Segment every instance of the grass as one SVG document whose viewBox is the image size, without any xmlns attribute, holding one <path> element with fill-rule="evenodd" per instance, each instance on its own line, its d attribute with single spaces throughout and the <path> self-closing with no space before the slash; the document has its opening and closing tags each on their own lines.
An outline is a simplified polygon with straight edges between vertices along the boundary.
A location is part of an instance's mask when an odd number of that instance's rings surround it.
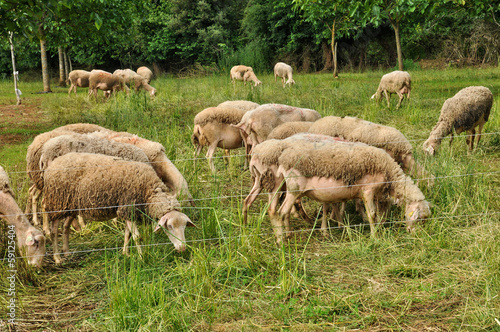
<svg viewBox="0 0 500 332">
<path fill-rule="evenodd" d="M 18 330 L 151 331 L 319 330 L 408 331 L 500 331 L 500 276 L 500 185 L 499 180 L 500 162 L 500 68 L 482 69 L 453 69 L 442 71 L 412 71 L 413 89 L 410 102 L 404 101 L 401 110 L 395 110 L 396 101 L 393 96 L 390 109 L 369 99 L 376 89 L 382 72 L 344 73 L 336 80 L 329 74 L 297 74 L 295 86 L 284 89 L 269 75 L 258 75 L 265 84 L 255 89 L 238 84 L 233 87 L 226 76 L 182 78 L 164 77 L 151 82 L 159 92 L 155 101 L 142 94 L 119 95 L 105 103 L 88 100 L 85 89 L 69 99 L 66 89 L 53 87 L 54 94 L 36 96 L 46 122 L 34 129 L 2 128 L 3 132 L 26 132 L 26 141 L 0 146 L 0 163 L 8 172 L 20 206 L 24 208 L 30 183 L 24 171 L 26 150 L 35 134 L 71 122 L 93 122 L 115 130 L 128 131 L 164 144 L 169 157 L 186 177 L 197 206 L 183 209 L 199 227 L 186 230 L 188 251 L 177 254 L 165 234 L 156 234 L 146 225 L 141 226 L 141 243 L 145 245 L 143 261 L 131 248 L 131 257 L 123 257 L 121 250 L 123 225 L 115 222 L 92 222 L 81 232 L 71 234 L 70 249 L 75 252 L 60 266 L 55 266 L 49 255 L 42 271 L 35 271 L 19 263 L 17 275 Z M 241 205 L 251 186 L 251 175 L 244 169 L 241 149 L 234 153 L 227 168 L 221 159 L 216 159 L 217 175 L 212 175 L 205 160 L 200 160 L 194 169 L 190 139 L 194 114 L 226 100 L 246 99 L 261 103 L 281 103 L 317 109 L 322 115 L 350 115 L 393 126 L 401 130 L 413 143 L 416 157 L 437 178 L 435 187 L 422 190 L 433 206 L 433 217 L 409 235 L 400 224 L 403 214 L 400 208 L 393 207 L 387 223 L 373 239 L 350 203 L 348 207 L 350 228 L 331 228 L 329 237 L 325 237 L 300 220 L 293 219 L 294 236 L 287 245 L 276 246 L 268 218 L 262 211 L 268 198 L 262 196 L 250 209 L 250 225 L 241 224 Z M 495 102 L 482 140 L 474 154 L 467 153 L 464 135 L 457 137 L 451 147 L 444 140 L 438 155 L 432 158 L 423 156 L 421 146 L 438 118 L 442 103 L 464 86 L 485 85 L 495 94 Z M 6 316 L 7 282 L 3 276 L 0 280 L 0 319 Z M 10 82 L 0 82 L 0 104 L 8 104 Z M 22 93 L 33 99 L 31 92 L 40 88 L 41 83 L 27 83 Z M 0 263 L 0 275 L 8 275 L 5 261 Z M 0 242 L 0 254 L 6 255 L 5 242 Z"/>
</svg>

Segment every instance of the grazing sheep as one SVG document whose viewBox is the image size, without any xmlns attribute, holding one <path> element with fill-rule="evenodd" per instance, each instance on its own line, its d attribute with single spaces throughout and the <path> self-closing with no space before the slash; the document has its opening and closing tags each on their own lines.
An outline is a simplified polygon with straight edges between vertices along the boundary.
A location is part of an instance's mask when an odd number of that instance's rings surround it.
<svg viewBox="0 0 500 332">
<path fill-rule="evenodd" d="M 216 107 L 231 107 L 243 110 L 248 111 L 252 110 L 260 106 L 260 105 L 254 102 L 243 100 L 238 100 L 234 101 L 226 101 L 221 103 Z"/>
<path fill-rule="evenodd" d="M 134 145 L 144 151 L 157 174 L 167 187 L 176 193 L 177 197 L 185 198 L 194 207 L 194 201 L 189 191 L 187 182 L 183 176 L 173 163 L 169 159 L 166 155 L 164 146 L 160 143 L 151 141 L 126 132 L 120 132 L 100 131 L 89 134 L 92 136 L 103 138 L 117 142 L 125 143 Z"/>
<path fill-rule="evenodd" d="M 287 191 L 285 199 L 278 212 L 279 217 L 271 219 L 277 240 L 281 242 L 283 235 L 283 224 L 288 228 L 290 211 L 297 199 L 306 196 L 317 201 L 325 203 L 333 203 L 342 202 L 353 199 L 363 199 L 372 235 L 376 232 L 375 226 L 378 221 L 378 215 L 386 211 L 377 211 L 377 201 L 383 198 L 388 201 L 390 199 L 398 205 L 406 204 L 405 213 L 408 231 L 413 231 L 417 220 L 426 219 L 431 215 L 430 205 L 420 190 L 409 177 L 405 175 L 397 163 L 384 150 L 361 143 L 329 144 L 323 144 L 304 142 L 297 142 L 283 151 L 278 160 L 279 166 L 277 175 L 285 178 Z"/>
<path fill-rule="evenodd" d="M 341 140 L 330 136 L 305 133 L 300 133 L 283 140 L 277 139 L 269 139 L 255 146 L 251 158 L 249 165 L 249 170 L 253 180 L 253 185 L 249 195 L 245 198 L 242 211 L 244 224 L 247 222 L 248 209 L 264 188 L 269 194 L 268 198 L 269 202 L 268 213 L 272 219 L 275 214 L 278 202 L 278 191 L 282 188 L 284 178 L 277 175 L 278 167 L 278 160 L 282 152 L 288 147 L 294 144 L 298 141 L 305 141 L 313 143 L 337 142 Z M 308 218 L 300 204 L 298 211 L 305 217 L 304 220 Z M 325 217 L 322 224 L 322 229 L 327 230 Z M 324 216 L 327 216 L 325 211 Z"/>
<path fill-rule="evenodd" d="M 68 96 L 70 96 L 71 91 L 74 90 L 75 96 L 77 91 L 77 87 L 89 87 L 89 79 L 90 73 L 89 71 L 81 70 L 74 70 L 69 73 L 68 78 L 71 84 L 69 89 L 68 92 Z"/>
<path fill-rule="evenodd" d="M 156 89 L 148 84 L 147 79 L 130 69 L 126 69 L 120 70 L 115 70 L 113 74 L 119 76 L 123 82 L 132 88 L 133 87 L 136 92 L 141 88 L 142 88 L 149 92 L 151 97 L 155 97 L 156 93 Z"/>
<path fill-rule="evenodd" d="M 247 111 L 230 107 L 211 107 L 205 109 L 197 114 L 194 119 L 194 125 L 192 137 L 192 142 L 196 149 L 195 154 L 195 161 L 204 146 L 208 146 L 208 150 L 206 156 L 209 161 L 209 166 L 213 174 L 215 170 L 213 156 L 217 147 L 224 149 L 227 157 L 229 154 L 229 150 L 243 147 L 243 142 L 239 130 L 231 125 L 238 124 L 242 117 Z"/>
<path fill-rule="evenodd" d="M 274 67 L 274 72 L 275 82 L 277 81 L 277 77 L 280 77 L 282 81 L 283 87 L 287 84 L 291 85 L 296 83 L 295 82 L 292 77 L 292 75 L 293 71 L 291 66 L 287 64 L 282 62 L 278 62 Z"/>
<path fill-rule="evenodd" d="M 465 130 L 469 135 L 466 140 L 470 152 L 473 151 L 476 133 L 475 128 L 478 128 L 477 145 L 480 141 L 482 129 L 484 125 L 488 120 L 493 102 L 493 96 L 491 92 L 488 88 L 481 86 L 471 86 L 461 90 L 453 97 L 446 100 L 443 105 L 441 111 L 438 121 L 432 130 L 428 139 L 424 142 L 423 147 L 424 151 L 430 155 L 434 155 L 442 141 L 446 136 L 451 135 L 450 142 L 450 147 L 454 139 L 453 130 L 458 135 Z"/>
<path fill-rule="evenodd" d="M 251 111 L 246 113 L 238 124 L 234 126 L 239 129 L 245 144 L 247 156 L 251 155 L 251 147 L 264 141 L 272 130 L 279 125 L 285 122 L 298 121 L 315 121 L 322 117 L 317 111 L 311 109 L 301 108 L 279 104 L 264 104 Z"/>
<path fill-rule="evenodd" d="M 46 250 L 45 245 L 45 238 L 42 232 L 30 224 L 26 217 L 22 212 L 15 200 L 13 192 L 11 188 L 8 176 L 4 169 L 0 165 L 0 217 L 6 220 L 8 224 L 13 226 L 16 235 L 18 247 L 22 255 L 26 257 L 29 264 L 41 267 L 43 258 Z M 9 241 L 8 241 L 8 247 L 15 245 Z M 7 234 L 1 236 L 6 236 L 11 234 L 10 230 Z M 13 258 L 9 256 L 8 259 Z"/>
<path fill-rule="evenodd" d="M 254 70 L 245 72 L 244 76 L 243 77 L 244 84 L 246 87 L 246 82 L 248 81 L 252 81 L 254 82 L 254 86 L 262 85 L 262 83 L 257 77 L 253 71 Z"/>
<path fill-rule="evenodd" d="M 378 104 L 380 100 L 383 92 L 385 96 L 389 107 L 390 107 L 390 94 L 396 93 L 399 97 L 399 101 L 396 107 L 398 109 L 400 106 L 405 94 L 408 100 L 410 99 L 411 85 L 411 79 L 409 73 L 404 71 L 393 71 L 393 72 L 383 75 L 376 93 L 372 95 L 371 99 L 375 98 Z"/>
<path fill-rule="evenodd" d="M 293 121 L 291 122 L 286 122 L 274 128 L 268 135 L 267 139 L 285 139 L 298 133 L 303 133 L 307 132 L 313 123 L 308 121 Z"/>
<path fill-rule="evenodd" d="M 94 95 L 97 102 L 97 95 L 98 89 L 105 91 L 111 91 L 111 93 L 123 90 L 129 95 L 129 89 L 120 78 L 120 77 L 111 73 L 101 70 L 92 70 L 89 77 L 89 96 Z"/>
<path fill-rule="evenodd" d="M 60 220 L 66 218 L 63 224 L 63 252 L 69 254 L 69 226 L 71 222 L 78 214 L 87 219 L 98 220 L 106 220 L 117 218 L 125 221 L 126 225 L 123 252 L 128 255 L 128 243 L 131 235 L 135 240 L 140 254 L 141 250 L 137 241 L 139 235 L 135 220 L 141 217 L 141 212 L 158 221 L 155 231 L 166 224 L 167 234 L 177 251 L 185 250 L 185 241 L 184 230 L 186 226 L 195 226 L 185 214 L 179 212 L 179 203 L 159 178 L 150 165 L 140 162 L 128 161 L 115 157 L 97 154 L 72 152 L 55 159 L 45 171 L 44 180 L 44 205 L 46 210 L 52 211 L 49 216 L 52 226 L 54 257 L 56 264 L 61 263 L 58 246 L 58 227 Z"/>
<path fill-rule="evenodd" d="M 356 142 L 360 142 L 383 149 L 393 157 L 396 162 L 400 164 L 404 171 L 408 172 L 410 175 L 419 177 L 424 176 L 429 178 L 429 184 L 432 184 L 433 176 L 427 173 L 415 160 L 412 153 L 413 146 L 401 132 L 395 128 L 374 123 L 354 117 L 344 117 L 328 116 L 314 122 L 309 129 L 310 133 L 320 134 L 343 138 L 348 141 Z"/>
<path fill-rule="evenodd" d="M 136 70 L 137 74 L 138 74 L 145 78 L 146 79 L 148 84 L 151 82 L 153 76 L 153 72 L 147 67 L 145 66 L 141 66 Z"/>
<path fill-rule="evenodd" d="M 233 66 L 230 71 L 230 79 L 234 85 L 236 80 L 240 80 L 243 81 L 243 78 L 246 72 L 252 71 L 253 73 L 253 68 L 248 66 L 240 65 L 236 65 L 238 66 Z"/>
<path fill-rule="evenodd" d="M 39 222 L 37 212 L 37 203 L 43 190 L 43 169 L 40 169 L 40 158 L 43 145 L 49 140 L 55 137 L 63 135 L 70 135 L 76 133 L 82 134 L 100 130 L 105 131 L 108 129 L 97 125 L 85 123 L 77 123 L 63 126 L 55 129 L 49 132 L 43 133 L 35 137 L 32 143 L 28 146 L 26 158 L 26 165 L 27 173 L 33 184 L 29 190 L 28 200 L 25 213 L 28 214 L 31 208 L 33 215 L 33 225 L 39 225 Z M 48 226 L 48 222 L 44 213 L 43 231 L 48 235 L 50 234 L 50 230 Z"/>
</svg>

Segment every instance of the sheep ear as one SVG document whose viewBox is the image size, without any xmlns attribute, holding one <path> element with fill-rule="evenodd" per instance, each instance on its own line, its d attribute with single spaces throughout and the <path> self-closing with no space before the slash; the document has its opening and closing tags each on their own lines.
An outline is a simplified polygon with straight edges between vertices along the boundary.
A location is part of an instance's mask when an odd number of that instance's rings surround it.
<svg viewBox="0 0 500 332">
<path fill-rule="evenodd" d="M 164 227 L 168 219 L 168 216 L 164 215 L 159 221 L 157 225 L 154 230 L 154 232 L 157 232 L 159 230 L 163 227 Z"/>
<path fill-rule="evenodd" d="M 409 214 L 409 216 L 411 221 L 417 220 L 419 215 L 419 211 L 418 209 L 414 211 L 411 211 Z"/>
<path fill-rule="evenodd" d="M 373 94 L 371 97 L 371 99 L 374 99 L 376 95 L 377 94 Z"/>
<path fill-rule="evenodd" d="M 189 227 L 193 227 L 197 228 L 197 226 L 190 220 L 188 220 L 186 226 Z"/>
<path fill-rule="evenodd" d="M 27 246 L 30 246 L 34 244 L 35 242 L 35 241 L 31 232 L 29 233 L 28 233 L 26 238 L 25 243 Z"/>
</svg>

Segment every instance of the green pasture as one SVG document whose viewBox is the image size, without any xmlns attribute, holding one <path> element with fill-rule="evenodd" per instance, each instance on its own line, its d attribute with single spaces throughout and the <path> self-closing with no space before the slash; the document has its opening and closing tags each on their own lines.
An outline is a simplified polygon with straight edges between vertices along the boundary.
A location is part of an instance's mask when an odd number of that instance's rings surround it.
<svg viewBox="0 0 500 332">
<path fill-rule="evenodd" d="M 119 94 L 106 101 L 89 99 L 85 88 L 68 97 L 67 88 L 52 86 L 52 94 L 39 94 L 42 82 L 19 82 L 24 104 L 38 106 L 41 122 L 30 125 L 4 126 L 0 117 L 0 134 L 20 134 L 24 138 L 19 143 L 0 146 L 0 164 L 8 171 L 19 206 L 25 208 L 30 181 L 25 171 L 26 149 L 36 135 L 67 123 L 90 122 L 119 131 L 127 131 L 164 144 L 169 157 L 184 175 L 196 200 L 196 207 L 185 206 L 183 210 L 198 227 L 186 229 L 188 250 L 177 254 L 164 233 L 152 233 L 151 220 L 140 226 L 144 257 L 140 260 L 134 247 L 129 258 L 122 255 L 123 224 L 113 221 L 89 223 L 81 232 L 73 232 L 70 239 L 71 255 L 58 267 L 48 254 L 40 271 L 29 268 L 19 259 L 16 279 L 18 331 L 322 331 L 500 331 L 500 68 L 472 68 L 437 71 L 410 70 L 412 77 L 411 101 L 404 100 L 398 111 L 394 94 L 389 109 L 383 99 L 379 106 L 371 98 L 384 72 L 344 73 L 337 80 L 327 73 L 293 75 L 297 85 L 283 89 L 270 73 L 256 73 L 264 85 L 254 88 L 237 81 L 234 87 L 227 76 L 185 77 L 159 77 L 150 82 L 159 92 L 153 101 L 144 93 Z M 400 221 L 405 218 L 401 208 L 394 206 L 386 223 L 373 238 L 350 202 L 345 222 L 351 226 L 340 229 L 332 222 L 329 236 L 325 237 L 311 225 L 293 217 L 291 223 L 295 232 L 287 244 L 277 247 L 265 209 L 268 195 L 264 195 L 251 206 L 248 226 L 241 223 L 241 204 L 251 187 L 251 176 L 243 166 L 243 149 L 233 151 L 228 167 L 223 163 L 221 150 L 217 152 L 217 173 L 213 176 L 204 157 L 194 165 L 191 137 L 194 115 L 203 109 L 225 101 L 240 99 L 263 103 L 280 103 L 315 109 L 323 115 L 354 116 L 398 128 L 412 142 L 416 159 L 437 178 L 433 187 L 421 187 L 427 199 L 432 203 L 433 216 L 413 234 L 407 233 Z M 445 138 L 436 157 L 424 157 L 421 147 L 438 118 L 442 103 L 465 86 L 484 85 L 494 93 L 495 101 L 481 141 L 474 153 L 468 154 L 464 135 L 457 137 L 451 147 Z M 0 81 L 0 106 L 15 104 L 12 81 Z M 0 328 L 3 332 L 7 308 L 7 279 L 0 277 Z M 309 213 L 318 215 L 318 204 L 306 200 Z M 0 276 L 6 276 L 9 270 L 5 261 L 0 261 Z M 0 256 L 6 256 L 5 242 L 0 241 Z M 46 251 L 52 252 L 49 240 Z"/>
</svg>

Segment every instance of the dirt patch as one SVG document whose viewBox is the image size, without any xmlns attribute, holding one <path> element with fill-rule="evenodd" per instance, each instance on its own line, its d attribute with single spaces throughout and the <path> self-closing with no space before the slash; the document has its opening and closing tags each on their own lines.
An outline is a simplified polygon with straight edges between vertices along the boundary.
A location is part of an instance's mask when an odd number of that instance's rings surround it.
<svg viewBox="0 0 500 332">
<path fill-rule="evenodd" d="M 9 144 L 14 144 L 24 142 L 27 138 L 26 133 L 42 127 L 50 125 L 50 119 L 41 109 L 41 98 L 34 98 L 30 100 L 23 100 L 23 104 L 19 105 L 12 104 L 8 105 L 0 105 L 0 145 Z"/>
</svg>

